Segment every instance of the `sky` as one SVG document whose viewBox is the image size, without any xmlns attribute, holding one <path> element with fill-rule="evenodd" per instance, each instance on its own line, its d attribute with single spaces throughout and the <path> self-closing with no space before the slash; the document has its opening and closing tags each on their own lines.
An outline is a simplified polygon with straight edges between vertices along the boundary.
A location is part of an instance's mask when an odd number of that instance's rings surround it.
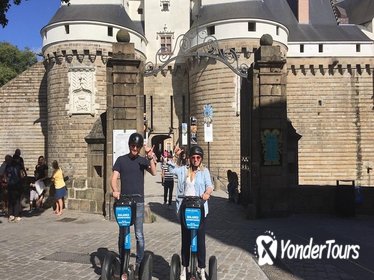
<svg viewBox="0 0 374 280">
<path fill-rule="evenodd" d="M 8 42 L 16 46 L 21 50 L 23 50 L 27 47 L 36 53 L 40 53 L 42 46 L 42 39 L 40 33 L 41 28 L 45 26 L 48 23 L 60 6 L 60 0 L 23 0 L 20 5 L 14 5 L 12 0 L 11 0 L 12 4 L 7 14 L 8 24 L 4 29 L 0 24 L 0 42 Z"/>
</svg>

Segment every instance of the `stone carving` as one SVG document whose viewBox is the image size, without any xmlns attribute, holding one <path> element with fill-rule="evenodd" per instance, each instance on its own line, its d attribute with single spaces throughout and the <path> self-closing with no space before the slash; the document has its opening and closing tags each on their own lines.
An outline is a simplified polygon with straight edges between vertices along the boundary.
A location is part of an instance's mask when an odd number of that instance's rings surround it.
<svg viewBox="0 0 374 280">
<path fill-rule="evenodd" d="M 69 82 L 69 99 L 68 112 L 69 116 L 77 114 L 86 114 L 95 115 L 95 69 L 91 67 L 71 67 L 68 72 Z"/>
</svg>

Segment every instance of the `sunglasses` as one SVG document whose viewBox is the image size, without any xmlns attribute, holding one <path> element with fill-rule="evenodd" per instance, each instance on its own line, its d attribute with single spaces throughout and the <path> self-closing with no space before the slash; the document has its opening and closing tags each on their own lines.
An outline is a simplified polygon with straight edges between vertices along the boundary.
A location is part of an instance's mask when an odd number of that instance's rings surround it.
<svg viewBox="0 0 374 280">
<path fill-rule="evenodd" d="M 131 144 L 130 147 L 131 148 L 133 149 L 136 148 L 140 149 L 142 147 L 135 144 Z"/>
<path fill-rule="evenodd" d="M 190 158 L 194 160 L 201 160 L 201 156 L 197 155 L 195 156 L 191 156 Z"/>
</svg>

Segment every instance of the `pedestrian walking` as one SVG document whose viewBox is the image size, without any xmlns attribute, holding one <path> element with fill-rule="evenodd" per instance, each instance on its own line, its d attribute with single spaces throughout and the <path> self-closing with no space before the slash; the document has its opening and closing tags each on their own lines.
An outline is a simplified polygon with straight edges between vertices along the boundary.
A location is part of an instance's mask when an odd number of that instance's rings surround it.
<svg viewBox="0 0 374 280">
<path fill-rule="evenodd" d="M 21 220 L 20 214 L 22 209 L 21 208 L 21 197 L 23 186 L 21 175 L 21 170 L 22 168 L 19 162 L 12 157 L 10 164 L 7 164 L 5 172 L 6 176 L 8 191 L 8 214 L 9 216 L 8 221 L 11 222 L 15 221 L 17 222 Z"/>
<path fill-rule="evenodd" d="M 171 154 L 169 154 L 167 159 L 163 162 L 162 167 L 162 175 L 164 191 L 164 205 L 168 204 L 169 206 L 170 208 L 172 204 L 172 197 L 174 186 L 174 176 L 173 174 L 169 172 L 169 166 L 168 162 L 173 159 L 172 158 Z"/>
<path fill-rule="evenodd" d="M 0 198 L 1 210 L 5 215 L 8 210 L 8 184 L 7 180 L 6 169 L 7 165 L 11 164 L 12 158 L 12 156 L 8 154 L 9 155 L 6 155 L 3 163 L 1 164 L 0 169 Z"/>
</svg>

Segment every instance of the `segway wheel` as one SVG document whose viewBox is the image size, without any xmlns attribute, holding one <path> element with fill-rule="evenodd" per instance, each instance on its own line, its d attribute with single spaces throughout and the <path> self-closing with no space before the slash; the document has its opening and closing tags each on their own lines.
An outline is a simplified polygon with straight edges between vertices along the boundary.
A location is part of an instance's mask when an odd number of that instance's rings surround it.
<svg viewBox="0 0 374 280">
<path fill-rule="evenodd" d="M 152 253 L 148 252 L 145 252 L 143 259 L 140 265 L 139 276 L 140 276 L 139 279 L 142 280 L 152 280 L 153 264 L 153 257 Z"/>
<path fill-rule="evenodd" d="M 209 280 L 217 280 L 217 260 L 215 256 L 211 256 L 209 259 Z"/>
<path fill-rule="evenodd" d="M 180 257 L 178 254 L 174 254 L 172 257 L 170 267 L 170 280 L 176 280 L 180 279 L 181 270 L 181 266 Z"/>
<path fill-rule="evenodd" d="M 118 279 L 119 277 L 119 267 L 120 265 L 117 258 L 116 257 L 113 252 L 108 252 L 105 256 L 102 266 L 101 273 L 101 279 L 104 280 L 111 280 Z"/>
</svg>

